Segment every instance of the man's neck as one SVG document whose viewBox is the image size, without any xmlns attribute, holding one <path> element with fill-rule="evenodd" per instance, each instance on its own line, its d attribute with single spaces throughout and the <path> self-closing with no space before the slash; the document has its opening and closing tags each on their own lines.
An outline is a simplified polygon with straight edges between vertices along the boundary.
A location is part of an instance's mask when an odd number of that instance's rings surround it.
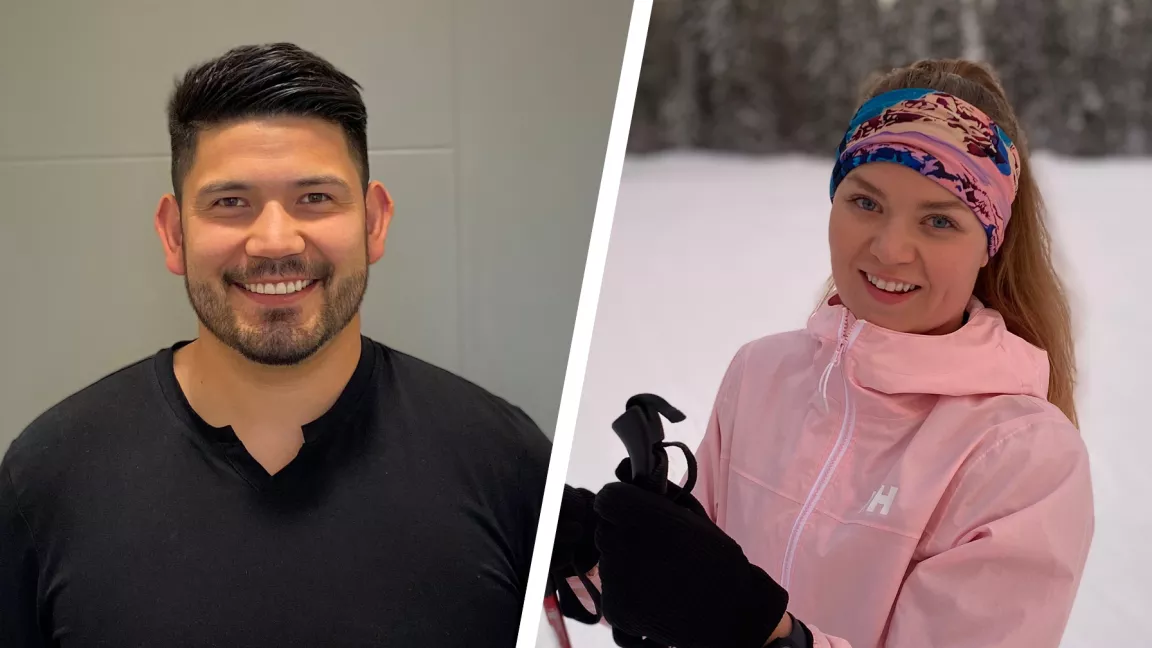
<svg viewBox="0 0 1152 648">
<path fill-rule="evenodd" d="M 318 418 L 332 407 L 353 375 L 361 354 L 360 322 L 358 315 L 348 326 L 311 357 L 296 366 L 268 366 L 250 361 L 201 327 L 199 337 L 176 353 L 174 359 L 176 378 L 194 410 L 209 424 L 218 427 L 279 427 L 295 429 Z"/>
</svg>

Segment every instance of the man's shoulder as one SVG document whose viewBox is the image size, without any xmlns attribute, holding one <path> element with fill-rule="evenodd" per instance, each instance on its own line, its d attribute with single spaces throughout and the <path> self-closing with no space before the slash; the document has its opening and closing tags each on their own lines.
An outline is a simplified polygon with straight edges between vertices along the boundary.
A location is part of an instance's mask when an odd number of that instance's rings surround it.
<svg viewBox="0 0 1152 648">
<path fill-rule="evenodd" d="M 397 381 L 397 389 L 402 393 L 411 396 L 409 400 L 414 406 L 428 409 L 428 416 L 439 419 L 451 418 L 461 431 L 476 427 L 511 442 L 536 444 L 540 442 L 547 443 L 547 438 L 539 427 L 525 411 L 497 394 L 458 374 L 408 354 L 374 341 L 384 352 L 389 375 Z"/>
<path fill-rule="evenodd" d="M 59 401 L 39 415 L 18 434 L 7 451 L 8 461 L 26 461 L 58 454 L 60 450 L 83 451 L 84 440 L 101 438 L 91 432 L 103 429 L 119 418 L 130 417 L 132 411 L 148 400 L 155 387 L 154 354 L 113 371 Z"/>
</svg>

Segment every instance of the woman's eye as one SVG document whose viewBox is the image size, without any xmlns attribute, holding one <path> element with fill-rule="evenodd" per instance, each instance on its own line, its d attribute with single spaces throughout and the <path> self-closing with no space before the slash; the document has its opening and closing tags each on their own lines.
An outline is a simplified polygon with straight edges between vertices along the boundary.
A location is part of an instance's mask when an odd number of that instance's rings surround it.
<svg viewBox="0 0 1152 648">
<path fill-rule="evenodd" d="M 330 199 L 328 195 L 324 193 L 310 193 L 305 195 L 305 202 L 309 204 L 324 202 Z"/>
<path fill-rule="evenodd" d="M 935 229 L 941 229 L 954 228 L 955 226 L 954 222 L 948 217 L 938 215 L 929 217 L 929 224 Z"/>
<path fill-rule="evenodd" d="M 861 196 L 853 199 L 853 202 L 859 207 L 867 211 L 875 211 L 878 206 L 875 201 L 867 197 Z"/>
</svg>

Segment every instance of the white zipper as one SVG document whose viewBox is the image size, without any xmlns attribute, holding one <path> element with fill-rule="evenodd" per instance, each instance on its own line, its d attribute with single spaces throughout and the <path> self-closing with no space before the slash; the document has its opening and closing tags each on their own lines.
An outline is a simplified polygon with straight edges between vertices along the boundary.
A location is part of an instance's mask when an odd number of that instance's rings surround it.
<svg viewBox="0 0 1152 648">
<path fill-rule="evenodd" d="M 782 587 L 789 589 L 793 563 L 803 529 L 833 475 L 838 464 L 846 452 L 854 430 L 855 409 L 851 400 L 847 378 L 844 378 L 844 413 L 842 426 L 835 445 L 825 462 L 803 505 L 791 531 L 782 566 Z M 827 406 L 826 390 L 829 377 L 833 369 L 840 361 L 860 332 L 865 324 L 863 320 L 857 321 L 849 333 L 844 335 L 849 315 L 845 313 L 840 327 L 838 344 L 832 358 L 821 377 L 820 386 L 826 412 Z"/>
<path fill-rule="evenodd" d="M 827 384 L 833 370 L 838 363 L 841 356 L 848 342 L 848 336 L 845 335 L 849 315 L 845 313 L 841 320 L 837 335 L 837 345 L 834 351 L 832 358 L 822 373 L 819 383 L 819 390 L 820 390 L 825 413 L 828 413 L 827 392 Z"/>
</svg>

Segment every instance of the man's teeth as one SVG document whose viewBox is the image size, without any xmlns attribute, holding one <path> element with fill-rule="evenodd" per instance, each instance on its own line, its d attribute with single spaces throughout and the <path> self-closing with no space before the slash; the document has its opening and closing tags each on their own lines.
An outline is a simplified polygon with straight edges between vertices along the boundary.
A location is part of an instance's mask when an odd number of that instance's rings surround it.
<svg viewBox="0 0 1152 648">
<path fill-rule="evenodd" d="M 902 283 L 891 282 L 887 282 L 875 276 L 868 274 L 867 277 L 870 282 L 878 288 L 887 292 L 901 293 L 910 291 L 919 287 L 915 285 Z"/>
<path fill-rule="evenodd" d="M 294 282 L 244 284 L 244 288 L 251 292 L 259 294 L 292 294 L 305 288 L 314 283 L 314 280 L 299 280 Z"/>
</svg>

